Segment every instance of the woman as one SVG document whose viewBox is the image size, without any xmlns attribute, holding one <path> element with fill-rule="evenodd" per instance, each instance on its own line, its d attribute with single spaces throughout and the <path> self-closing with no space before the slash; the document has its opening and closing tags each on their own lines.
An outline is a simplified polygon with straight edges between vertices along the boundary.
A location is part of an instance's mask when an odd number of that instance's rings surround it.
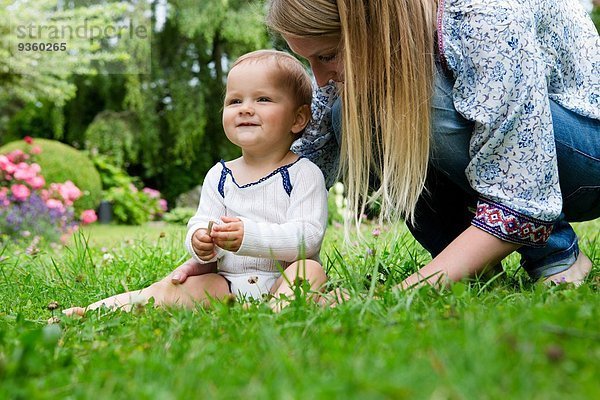
<svg viewBox="0 0 600 400">
<path fill-rule="evenodd" d="M 368 201 L 369 178 L 375 176 L 379 183 L 377 193 L 384 219 L 404 215 L 414 236 L 432 255 L 434 260 L 401 283 L 404 288 L 424 281 L 435 285 L 441 280 L 455 281 L 481 272 L 517 250 L 521 255 L 523 268 L 535 279 L 580 284 L 591 269 L 591 261 L 578 250 L 577 237 L 568 222 L 600 217 L 600 40 L 588 16 L 578 3 L 564 0 L 492 0 L 484 2 L 472 0 L 270 0 L 266 22 L 271 30 L 282 35 L 294 53 L 308 60 L 319 87 L 313 99 L 313 123 L 293 149 L 314 161 L 324 172 L 329 185 L 337 178 L 339 168 L 346 184 L 351 207 L 360 212 Z M 196 273 L 197 266 L 188 263 L 175 272 L 184 279 L 188 273 Z"/>
<path fill-rule="evenodd" d="M 347 185 L 350 202 L 357 211 L 364 207 L 371 173 L 381 181 L 378 192 L 384 218 L 393 217 L 397 211 L 405 216 L 414 235 L 435 258 L 402 284 L 408 287 L 424 279 L 433 284 L 441 278 L 455 281 L 495 265 L 514 250 L 521 253 L 523 266 L 533 278 L 581 283 L 591 268 L 591 261 L 577 248 L 577 238 L 568 222 L 600 217 L 600 40 L 588 16 L 578 4 L 564 0 L 539 1 L 397 0 L 352 1 L 348 0 L 271 0 L 266 24 L 282 36 L 295 53 L 307 59 L 321 89 L 317 96 L 317 117 L 331 105 L 333 119 L 310 131 L 294 148 L 319 164 L 328 177 L 336 176 L 336 161 L 330 147 L 341 146 L 341 169 Z M 338 100 L 332 82 L 343 82 Z"/>
</svg>

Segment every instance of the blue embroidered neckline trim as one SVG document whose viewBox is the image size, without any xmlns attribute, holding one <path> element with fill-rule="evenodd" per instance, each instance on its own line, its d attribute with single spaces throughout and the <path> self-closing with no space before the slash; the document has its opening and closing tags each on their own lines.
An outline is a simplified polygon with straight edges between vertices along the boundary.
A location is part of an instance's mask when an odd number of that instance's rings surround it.
<svg viewBox="0 0 600 400">
<path fill-rule="evenodd" d="M 246 184 L 240 186 L 236 181 L 234 176 L 231 170 L 225 165 L 225 161 L 221 158 L 220 162 L 222 166 L 222 171 L 218 187 L 218 191 L 224 199 L 224 186 L 227 175 L 230 175 L 234 184 L 239 188 L 243 189 L 249 187 L 259 184 L 276 175 L 281 174 L 283 182 L 282 181 L 284 189 L 289 196 L 293 188 L 290 178 L 288 169 L 294 165 L 303 158 L 305 158 L 304 156 L 300 156 L 298 159 L 291 163 L 279 167 L 266 176 L 261 178 L 257 181 Z"/>
</svg>

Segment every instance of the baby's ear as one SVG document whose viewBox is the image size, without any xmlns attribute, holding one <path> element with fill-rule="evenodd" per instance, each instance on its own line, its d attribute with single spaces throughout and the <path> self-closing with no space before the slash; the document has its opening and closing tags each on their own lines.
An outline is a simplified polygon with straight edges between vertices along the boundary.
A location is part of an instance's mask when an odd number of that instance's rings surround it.
<svg viewBox="0 0 600 400">
<path fill-rule="evenodd" d="M 291 131 L 295 134 L 302 132 L 310 120 L 311 117 L 310 106 L 305 104 L 299 107 L 296 111 L 295 120 L 293 125 Z"/>
</svg>

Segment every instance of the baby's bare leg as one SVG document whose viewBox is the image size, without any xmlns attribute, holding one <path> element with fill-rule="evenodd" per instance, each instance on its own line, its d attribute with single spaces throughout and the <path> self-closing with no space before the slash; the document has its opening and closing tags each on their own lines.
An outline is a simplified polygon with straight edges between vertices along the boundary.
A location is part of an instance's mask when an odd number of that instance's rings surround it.
<svg viewBox="0 0 600 400">
<path fill-rule="evenodd" d="M 88 310 L 96 309 L 103 306 L 113 309 L 121 309 L 129 312 L 134 304 L 146 304 L 150 298 L 154 298 L 156 306 L 166 306 L 177 305 L 187 307 L 193 307 L 196 303 L 207 304 L 210 298 L 220 299 L 229 294 L 229 287 L 226 280 L 220 275 L 213 273 L 206 273 L 202 275 L 189 276 L 183 284 L 174 284 L 170 275 L 144 289 L 118 294 L 96 302 L 89 305 L 85 308 L 79 307 L 75 307 L 63 310 L 63 313 L 67 315 L 82 315 Z"/>
<path fill-rule="evenodd" d="M 320 264 L 313 260 L 302 260 L 293 263 L 284 271 L 282 275 L 275 283 L 271 289 L 271 292 L 276 299 L 271 303 L 274 310 L 278 311 L 288 303 L 277 300 L 282 294 L 289 298 L 294 297 L 294 285 L 303 283 L 302 281 L 308 282 L 311 293 L 311 299 L 318 302 L 319 296 L 317 293 L 323 291 L 327 278 L 324 270 Z"/>
</svg>

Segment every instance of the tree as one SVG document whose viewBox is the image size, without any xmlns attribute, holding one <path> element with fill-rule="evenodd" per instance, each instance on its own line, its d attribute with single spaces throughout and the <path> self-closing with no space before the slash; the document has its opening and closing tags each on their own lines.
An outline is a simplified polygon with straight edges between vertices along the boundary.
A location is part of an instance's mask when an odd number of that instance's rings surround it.
<svg viewBox="0 0 600 400">
<path fill-rule="evenodd" d="M 137 137 L 135 155 L 124 161 L 130 172 L 142 176 L 148 183 L 160 188 L 169 200 L 199 183 L 206 172 L 218 159 L 235 156 L 238 152 L 226 139 L 221 126 L 221 113 L 225 76 L 230 61 L 245 52 L 268 46 L 268 37 L 263 21 L 263 1 L 227 0 L 178 0 L 167 3 L 166 20 L 162 23 L 156 20 L 160 3 L 152 2 L 154 31 L 152 43 L 152 66 L 150 74 L 128 75 L 118 80 L 103 81 L 99 87 L 96 82 L 87 80 L 96 99 L 99 90 L 109 96 L 102 96 L 108 104 L 123 94 L 121 107 L 111 108 L 139 128 L 141 132 L 130 132 Z M 72 132 L 72 126 L 67 133 L 71 140 L 82 136 L 82 132 Z M 125 94 L 114 90 L 114 85 L 125 88 Z M 67 120 L 72 122 L 77 115 L 67 113 Z M 112 135 L 122 135 L 127 133 L 116 129 Z M 116 144 L 124 141 L 115 139 L 111 143 Z M 84 138 L 89 139 L 89 135 L 83 133 Z M 75 104 L 80 96 L 70 103 Z M 98 143 L 88 143 L 92 146 Z"/>
<path fill-rule="evenodd" d="M 148 61 L 150 67 L 146 73 L 106 74 L 97 69 L 93 72 L 83 71 L 79 74 L 40 76 L 40 80 L 49 79 L 44 90 L 33 90 L 32 85 L 23 78 L 11 76 L 6 79 L 22 79 L 13 83 L 14 88 L 32 96 L 17 96 L 14 91 L 6 96 L 13 103 L 18 97 L 23 106 L 9 121 L 10 132 L 18 134 L 23 127 L 51 130 L 44 137 L 59 139 L 78 148 L 99 148 L 102 152 L 119 154 L 122 165 L 133 175 L 141 176 L 148 184 L 158 188 L 172 201 L 178 194 L 200 183 L 207 170 L 219 159 L 234 157 L 239 151 L 226 140 L 221 124 L 221 112 L 225 78 L 230 62 L 242 53 L 270 46 L 263 20 L 264 0 L 141 0 L 124 2 L 132 5 L 148 4 L 151 35 L 150 48 L 136 50 L 137 61 Z M 70 0 L 70 12 L 90 16 L 94 1 Z M 120 49 L 130 49 L 135 46 L 122 39 Z M 103 41 L 101 45 L 115 53 L 109 41 Z M 110 3 L 104 0 L 103 6 L 119 4 L 123 2 Z M 62 91 L 62 97 L 57 97 L 56 91 Z M 50 0 L 43 0 L 40 4 L 49 4 Z M 87 4 L 90 11 L 81 9 Z M 54 122 L 48 123 L 49 114 Z M 87 64 L 94 66 L 94 59 Z"/>
<path fill-rule="evenodd" d="M 134 21 L 141 22 L 142 29 L 145 21 L 139 5 L 132 7 L 128 2 L 102 1 L 90 6 L 88 1 L 71 1 L 66 5 L 64 1 L 50 0 L 22 0 L 18 1 L 0 0 L 0 130 L 6 130 L 6 120 L 30 104 L 49 105 L 59 111 L 53 110 L 48 114 L 56 119 L 51 126 L 56 130 L 55 135 L 60 137 L 63 123 L 61 107 L 76 94 L 76 86 L 70 77 L 77 74 L 88 75 L 110 72 L 125 72 L 133 70 L 145 45 L 149 50 L 149 41 L 136 36 L 120 37 L 128 21 L 132 27 Z M 119 36 L 107 34 L 109 27 L 118 30 Z"/>
</svg>

